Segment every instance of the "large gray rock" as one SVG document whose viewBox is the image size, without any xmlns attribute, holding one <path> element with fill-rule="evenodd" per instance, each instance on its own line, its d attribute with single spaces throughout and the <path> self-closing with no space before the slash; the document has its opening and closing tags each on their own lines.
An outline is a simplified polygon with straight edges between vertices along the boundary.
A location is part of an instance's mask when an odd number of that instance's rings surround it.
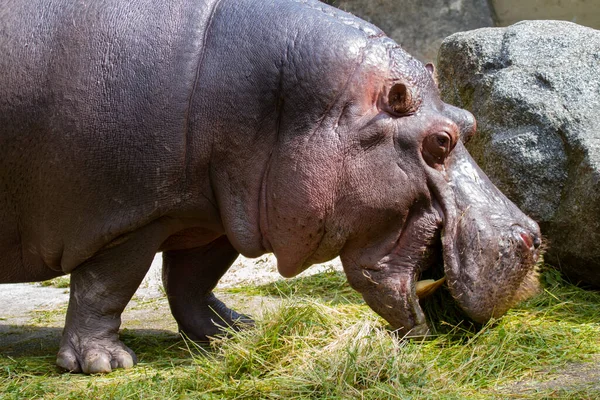
<svg viewBox="0 0 600 400">
<path fill-rule="evenodd" d="M 443 39 L 452 33 L 484 27 L 494 26 L 493 13 L 487 0 L 423 0 L 419 1 L 409 0 L 325 0 L 325 2 L 341 9 L 352 13 L 376 25 L 397 42 L 409 53 L 423 62 L 431 62 L 435 61 L 439 47 Z"/>
<path fill-rule="evenodd" d="M 549 247 L 545 260 L 566 272 L 571 279 L 600 287 L 600 32 L 568 22 L 550 21 L 527 21 L 505 28 L 489 28 L 452 35 L 443 42 L 439 55 L 439 75 L 443 100 L 471 110 L 477 118 L 479 134 L 468 145 L 473 156 L 496 185 L 526 212 L 539 221 Z"/>
</svg>

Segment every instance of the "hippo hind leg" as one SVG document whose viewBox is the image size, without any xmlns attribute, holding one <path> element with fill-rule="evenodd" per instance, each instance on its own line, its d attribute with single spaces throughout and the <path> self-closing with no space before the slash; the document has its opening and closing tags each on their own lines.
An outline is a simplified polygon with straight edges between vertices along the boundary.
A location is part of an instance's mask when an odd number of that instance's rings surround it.
<svg viewBox="0 0 600 400">
<path fill-rule="evenodd" d="M 248 316 L 242 315 L 230 309 L 212 293 L 219 280 L 229 268 L 238 256 L 238 252 L 232 246 L 226 236 L 222 236 L 207 245 L 191 249 L 167 251 L 163 253 L 163 281 L 172 313 L 178 324 L 180 331 L 192 340 L 199 341 L 207 341 L 211 337 L 222 333 L 222 327 L 230 327 L 237 329 L 247 326 L 251 326 L 254 322 Z"/>
<path fill-rule="evenodd" d="M 135 353 L 119 340 L 118 333 L 121 322 L 121 314 L 143 279 L 150 266 L 157 249 L 168 234 L 162 221 L 155 221 L 149 225 L 125 236 L 101 250 L 91 258 L 73 270 L 71 274 L 70 297 L 65 326 L 57 359 L 57 365 L 72 372 L 97 373 L 106 373 L 116 368 L 129 368 L 136 363 Z"/>
</svg>

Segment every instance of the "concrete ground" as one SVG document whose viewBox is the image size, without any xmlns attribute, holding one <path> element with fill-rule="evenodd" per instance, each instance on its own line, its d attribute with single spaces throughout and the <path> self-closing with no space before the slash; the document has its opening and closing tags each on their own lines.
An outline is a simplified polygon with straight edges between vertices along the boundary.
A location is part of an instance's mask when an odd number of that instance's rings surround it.
<svg viewBox="0 0 600 400">
<path fill-rule="evenodd" d="M 0 354 L 12 356 L 35 353 L 41 355 L 46 355 L 57 351 L 69 298 L 69 289 L 43 286 L 38 283 L 0 284 Z M 161 255 L 157 254 L 149 271 L 122 316 L 122 329 L 149 329 L 177 335 L 177 325 L 170 312 L 168 303 L 162 289 L 161 270 L 162 260 Z M 223 289 L 250 284 L 262 284 L 283 279 L 277 271 L 275 258 L 270 254 L 254 259 L 250 259 L 240 256 L 219 283 L 216 291 L 220 299 L 237 311 L 256 316 L 264 309 L 272 305 L 273 300 L 254 296 L 250 299 L 246 296 L 218 292 Z M 302 274 L 314 274 L 331 267 L 341 269 L 341 263 L 337 259 L 323 265 L 313 266 Z"/>
</svg>

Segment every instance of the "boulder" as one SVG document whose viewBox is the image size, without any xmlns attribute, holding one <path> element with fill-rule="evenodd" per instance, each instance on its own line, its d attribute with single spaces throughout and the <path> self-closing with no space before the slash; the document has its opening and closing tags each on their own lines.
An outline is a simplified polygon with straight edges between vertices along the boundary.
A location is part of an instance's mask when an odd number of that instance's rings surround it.
<svg viewBox="0 0 600 400">
<path fill-rule="evenodd" d="M 402 0 L 325 0 L 325 2 L 364 19 L 374 24 L 380 28 L 389 36 L 400 44 L 409 53 L 423 62 L 431 62 L 435 61 L 439 47 L 443 39 L 449 35 L 456 32 L 484 27 L 494 26 L 493 13 L 487 0 L 426 0 L 422 1 Z"/>
<path fill-rule="evenodd" d="M 506 28 L 489 28 L 455 34 L 443 41 L 438 58 L 440 88 L 444 101 L 469 109 L 478 119 L 478 133 L 467 146 L 478 163 L 496 185 L 523 210 L 539 222 L 548 245 L 546 261 L 562 270 L 573 281 L 600 288 L 600 31 L 568 22 L 552 21 L 525 21 Z"/>
</svg>

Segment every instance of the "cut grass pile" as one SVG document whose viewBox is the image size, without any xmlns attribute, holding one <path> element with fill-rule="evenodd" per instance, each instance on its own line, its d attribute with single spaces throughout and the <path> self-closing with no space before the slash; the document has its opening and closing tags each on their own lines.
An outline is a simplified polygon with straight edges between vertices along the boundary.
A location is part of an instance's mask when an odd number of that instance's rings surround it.
<svg viewBox="0 0 600 400">
<path fill-rule="evenodd" d="M 123 333 L 123 340 L 138 353 L 141 362 L 136 368 L 103 376 L 88 377 L 59 373 L 53 366 L 54 354 L 44 357 L 0 358 L 0 393 L 6 398 L 47 398 L 51 399 L 110 398 L 288 399 L 293 398 L 435 399 L 496 398 L 571 398 L 592 399 L 600 397 L 600 388 L 597 381 L 571 379 L 572 385 L 523 385 L 522 382 L 545 382 L 561 373 L 591 362 L 600 363 L 600 294 L 583 290 L 558 281 L 554 272 L 546 272 L 545 279 L 551 283 L 540 295 L 512 310 L 504 317 L 475 331 L 469 324 L 436 322 L 437 335 L 425 341 L 399 341 L 385 329 L 385 323 L 373 313 L 347 285 L 341 274 L 330 271 L 315 276 L 235 290 L 248 296 L 273 296 L 282 298 L 281 305 L 264 313 L 254 329 L 233 333 L 230 337 L 216 340 L 210 346 L 202 347 L 167 334 L 140 334 L 136 331 Z"/>
</svg>

